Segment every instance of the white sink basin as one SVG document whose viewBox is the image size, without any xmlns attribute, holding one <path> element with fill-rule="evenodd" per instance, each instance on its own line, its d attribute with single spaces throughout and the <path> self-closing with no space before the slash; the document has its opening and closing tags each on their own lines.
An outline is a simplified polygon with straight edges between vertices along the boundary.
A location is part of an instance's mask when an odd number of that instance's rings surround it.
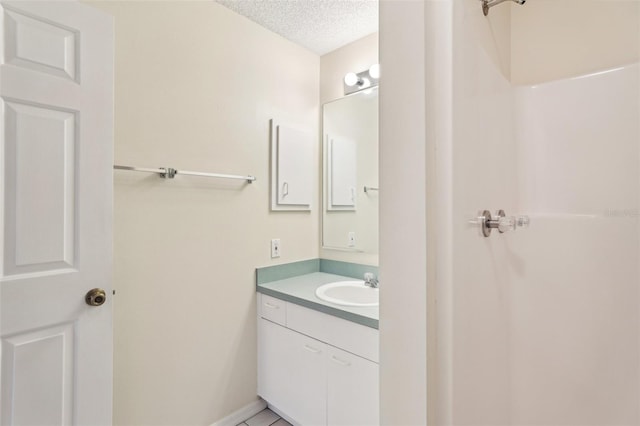
<svg viewBox="0 0 640 426">
<path fill-rule="evenodd" d="M 323 285 L 317 288 L 316 292 L 316 296 L 321 299 L 326 301 L 345 306 L 378 306 L 378 300 L 379 290 L 365 285 L 364 281 L 358 280 L 352 281 L 341 281 Z"/>
</svg>

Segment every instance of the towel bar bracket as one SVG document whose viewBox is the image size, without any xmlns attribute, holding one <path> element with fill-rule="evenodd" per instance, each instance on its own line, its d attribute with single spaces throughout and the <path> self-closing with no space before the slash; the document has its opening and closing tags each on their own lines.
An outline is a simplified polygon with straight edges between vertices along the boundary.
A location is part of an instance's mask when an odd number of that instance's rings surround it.
<svg viewBox="0 0 640 426">
<path fill-rule="evenodd" d="M 165 171 L 159 174 L 161 178 L 166 178 L 164 179 L 170 178 L 168 179 L 173 179 L 177 173 L 177 170 L 172 168 L 161 168 L 159 169 Z"/>
</svg>

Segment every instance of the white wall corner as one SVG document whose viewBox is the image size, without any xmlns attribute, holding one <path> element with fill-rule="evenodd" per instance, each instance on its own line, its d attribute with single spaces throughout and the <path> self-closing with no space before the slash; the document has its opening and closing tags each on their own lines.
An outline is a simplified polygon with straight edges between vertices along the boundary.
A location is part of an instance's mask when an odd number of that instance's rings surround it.
<svg viewBox="0 0 640 426">
<path fill-rule="evenodd" d="M 425 3 L 416 1 L 381 1 L 380 6 L 380 61 L 384 74 L 384 80 L 380 87 L 380 275 L 390 291 L 380 292 L 380 379 L 381 425 L 427 425 L 427 276 L 426 199 L 425 70 Z"/>
</svg>

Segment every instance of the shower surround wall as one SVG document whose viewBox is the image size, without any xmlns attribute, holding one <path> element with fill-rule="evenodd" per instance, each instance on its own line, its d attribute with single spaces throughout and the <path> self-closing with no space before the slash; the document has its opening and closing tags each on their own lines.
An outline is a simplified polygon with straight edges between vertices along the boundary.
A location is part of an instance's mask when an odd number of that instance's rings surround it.
<svg viewBox="0 0 640 426">
<path fill-rule="evenodd" d="M 427 62 L 438 75 L 452 74 L 451 90 L 434 102 L 450 108 L 450 138 L 428 139 L 437 149 L 430 154 L 436 168 L 435 222 L 428 228 L 438 239 L 436 287 L 430 317 L 437 323 L 430 342 L 437 348 L 431 354 L 432 408 L 438 424 L 475 425 L 627 425 L 640 423 L 639 225 L 640 149 L 639 65 L 628 65 L 629 52 L 623 51 L 616 58 L 586 55 L 562 70 L 550 64 L 544 75 L 561 80 L 520 87 L 511 83 L 501 55 L 504 45 L 484 36 L 488 27 L 500 27 L 495 33 L 505 34 L 504 23 L 495 20 L 482 17 L 477 0 L 427 6 L 450 20 L 451 46 L 449 61 L 443 48 L 429 50 Z M 525 214 L 531 216 L 531 228 L 484 238 L 471 220 L 483 209 L 504 209 L 508 215 Z M 512 37 L 510 75 L 514 81 L 530 81 L 543 75 L 535 69 L 525 76 L 519 67 L 524 38 Z M 581 5 L 596 15 L 601 3 L 609 3 L 608 15 L 623 15 L 630 2 L 586 2 Z M 629 43 L 637 48 L 638 13 L 634 18 L 614 21 L 624 28 L 613 33 L 637 34 Z M 571 25 L 575 32 L 589 31 L 587 18 Z M 512 13 L 523 19 L 527 6 L 511 6 Z M 566 79 L 569 68 L 578 76 L 597 70 L 602 73 Z M 566 28 L 545 27 L 546 33 L 561 34 Z M 540 56 L 535 66 L 545 68 L 545 58 Z M 553 15 L 553 2 L 539 2 L 550 6 L 546 13 Z M 511 20 L 511 35 L 519 33 Z M 578 16 L 593 16 L 582 10 Z M 381 344 L 386 340 L 381 326 Z M 608 38 L 605 33 L 590 37 Z"/>
<path fill-rule="evenodd" d="M 250 186 L 242 182 L 182 176 L 167 180 L 141 173 L 115 171 L 115 220 L 114 323 L 115 345 L 114 425 L 209 425 L 256 400 L 256 374 L 255 267 L 318 257 L 318 205 L 311 212 L 273 213 L 269 212 L 269 118 L 278 118 L 318 131 L 319 103 L 319 57 L 211 1 L 107 1 L 92 4 L 115 16 L 116 51 L 115 158 L 118 164 L 254 175 L 259 179 Z M 275 261 L 269 258 L 271 238 L 281 238 L 283 256 Z M 319 151 L 313 159 L 319 164 Z"/>
<path fill-rule="evenodd" d="M 639 423 L 640 373 L 639 282 L 639 231 L 640 89 L 638 64 L 602 73 L 516 89 L 516 130 L 518 174 L 517 211 L 530 214 L 532 227 L 511 237 L 504 243 L 512 260 L 509 265 L 510 385 L 511 423 L 545 425 L 571 424 L 594 425 L 630 425 Z"/>
</svg>

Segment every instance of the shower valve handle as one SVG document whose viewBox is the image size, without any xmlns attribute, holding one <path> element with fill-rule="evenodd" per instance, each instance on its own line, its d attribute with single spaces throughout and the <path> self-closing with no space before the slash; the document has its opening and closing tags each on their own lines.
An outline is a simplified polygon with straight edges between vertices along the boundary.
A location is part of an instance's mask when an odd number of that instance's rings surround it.
<svg viewBox="0 0 640 426">
<path fill-rule="evenodd" d="M 508 231 L 516 231 L 516 218 L 512 216 L 507 217 L 505 216 L 501 216 L 497 219 L 497 228 L 501 234 Z M 489 226 L 494 227 L 492 222 L 496 222 L 496 221 L 491 220 Z"/>
<path fill-rule="evenodd" d="M 481 225 L 483 235 L 486 237 L 490 237 L 492 229 L 498 229 L 499 233 L 504 233 L 508 231 L 515 231 L 518 227 L 523 228 L 529 227 L 530 222 L 530 218 L 524 215 L 518 216 L 506 216 L 504 210 L 499 210 L 496 214 L 495 219 L 488 210 L 484 210 L 479 217 L 479 221 Z"/>
</svg>

